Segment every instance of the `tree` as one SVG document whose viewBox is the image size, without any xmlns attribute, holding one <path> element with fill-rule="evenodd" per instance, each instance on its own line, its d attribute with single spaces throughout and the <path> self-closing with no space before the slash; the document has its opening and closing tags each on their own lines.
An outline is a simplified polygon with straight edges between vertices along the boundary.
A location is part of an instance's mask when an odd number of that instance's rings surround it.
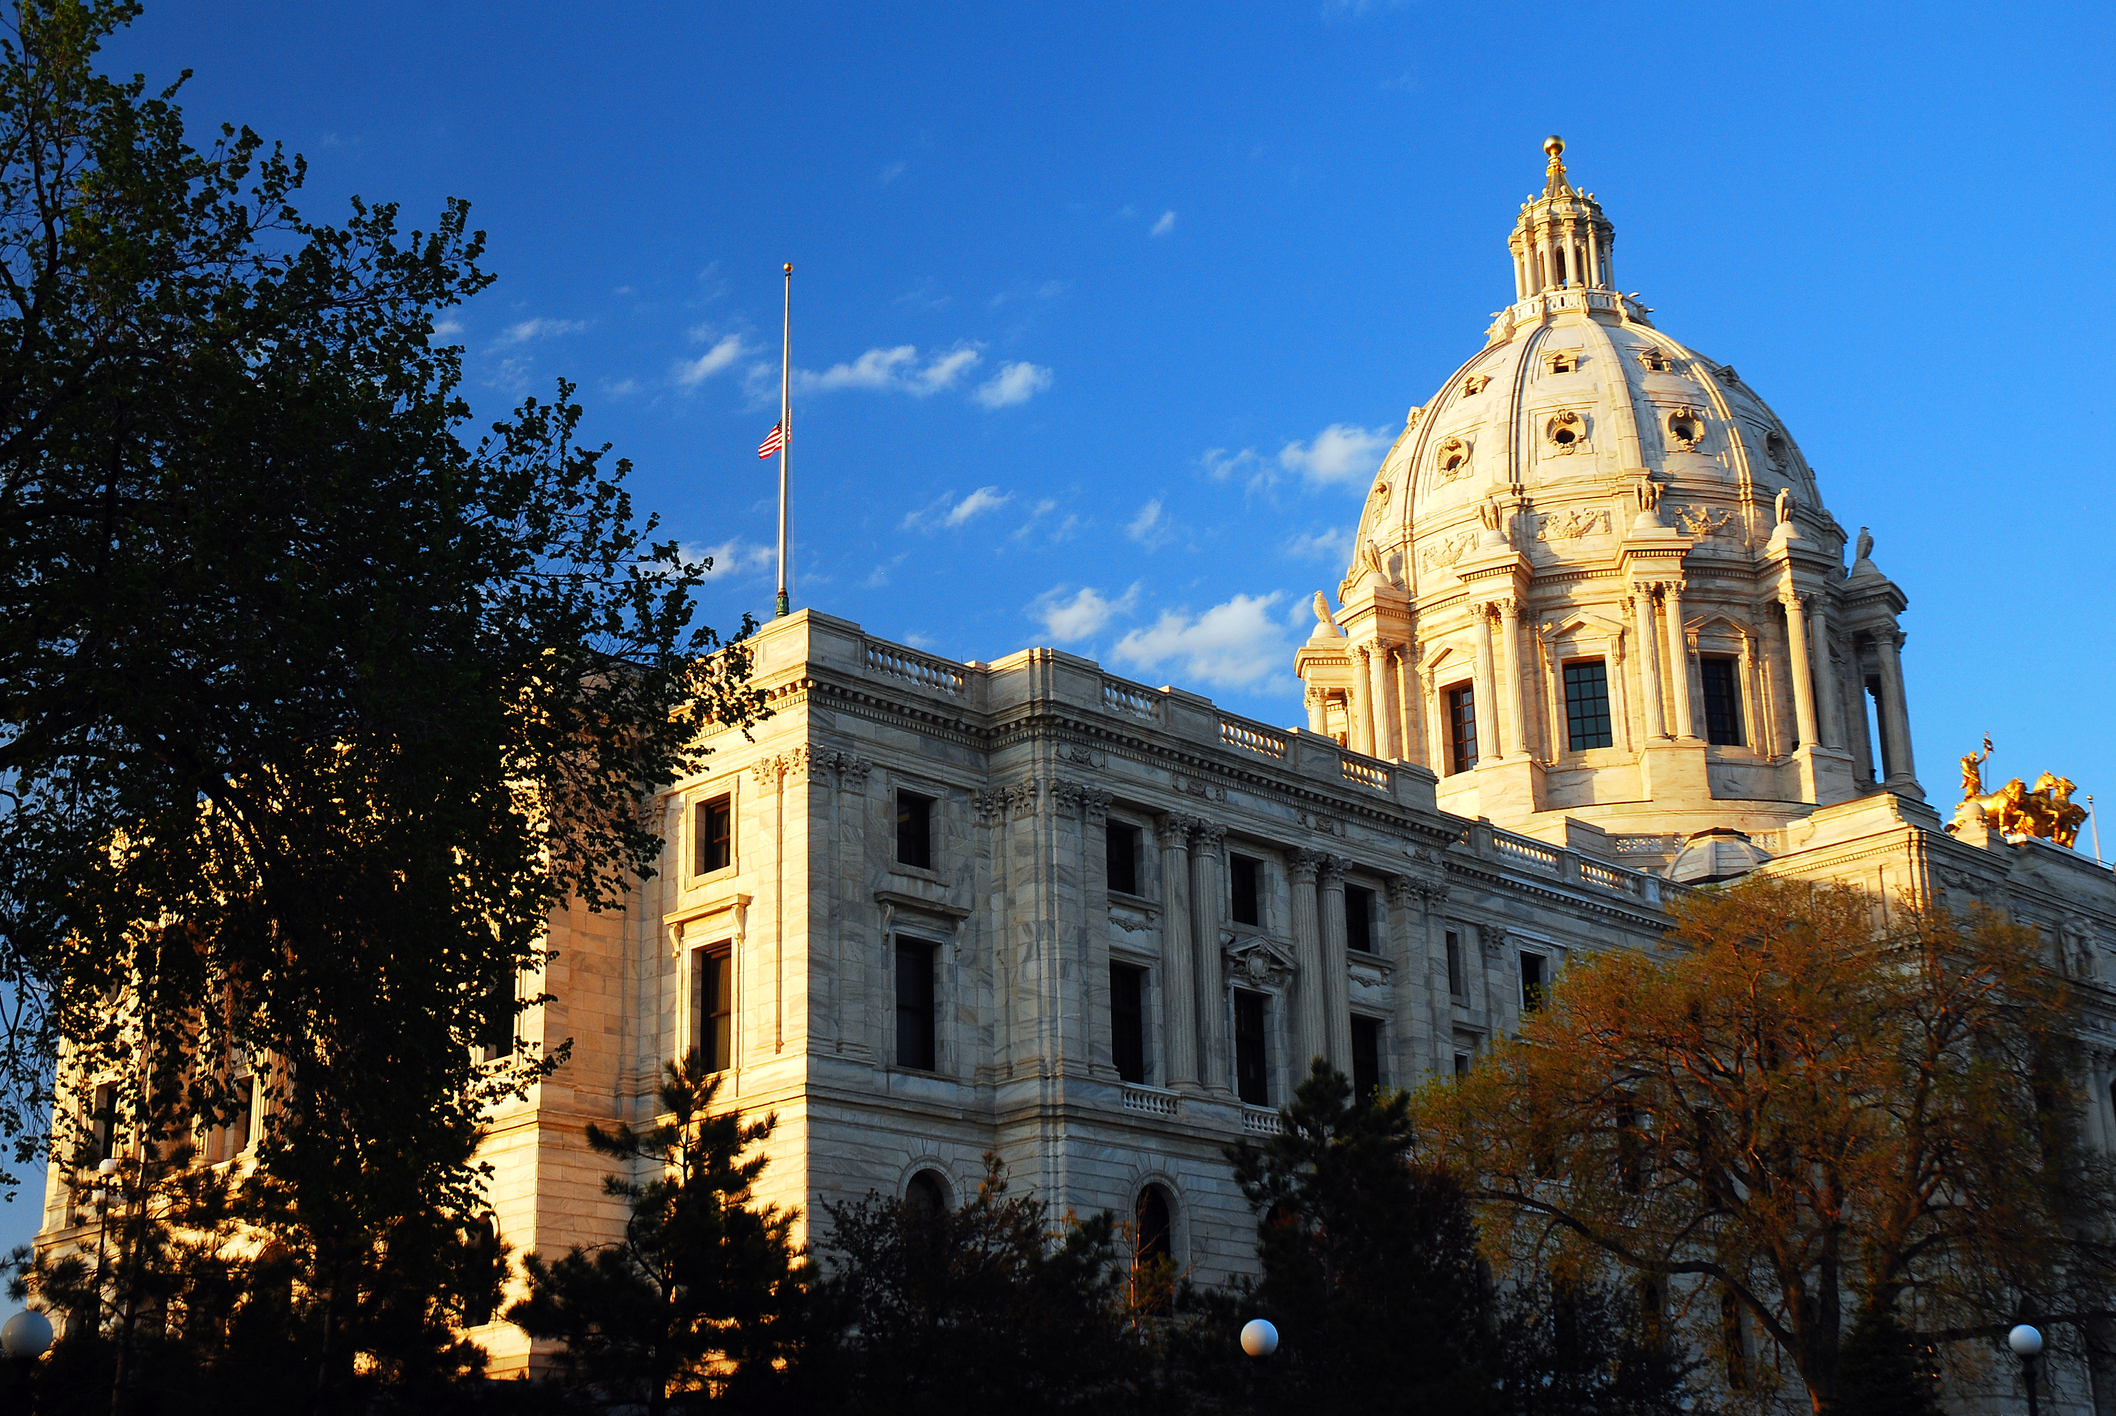
<svg viewBox="0 0 2116 1416">
<path fill-rule="evenodd" d="M 767 1163 L 764 1155 L 741 1156 L 770 1137 L 776 1118 L 745 1123 L 736 1113 L 710 1114 L 720 1079 L 695 1048 L 679 1062 L 667 1062 L 656 1100 L 669 1121 L 641 1133 L 624 1124 L 610 1132 L 589 1124 L 586 1137 L 597 1152 L 628 1163 L 629 1174 L 607 1176 L 605 1191 L 626 1201 L 630 1213 L 621 1240 L 589 1249 L 576 1246 L 554 1262 L 532 1253 L 524 1258 L 530 1293 L 506 1316 L 534 1338 L 562 1340 L 556 1359 L 563 1385 L 580 1396 L 617 1408 L 694 1409 L 709 1401 L 744 1409 L 767 1409 L 785 1402 L 804 1340 L 805 1270 L 789 1240 L 794 1214 L 752 1201 L 752 1185 Z"/>
<path fill-rule="evenodd" d="M 996 1156 L 987 1155 L 985 1176 L 973 1198 L 950 1210 L 871 1194 L 860 1203 L 828 1205 L 830 1271 L 819 1292 L 819 1313 L 832 1330 L 827 1378 L 838 1409 L 848 1416 L 928 1416 L 968 1409 L 1021 1413 L 1129 1410 L 1146 1375 L 1146 1348 L 1134 1322 L 1126 1263 L 1116 1244 L 1117 1227 L 1108 1212 L 1053 1226 L 1046 1203 L 1031 1196 L 1008 1196 L 1005 1174 Z"/>
<path fill-rule="evenodd" d="M 555 1053 L 474 1062 L 491 989 L 539 966 L 552 909 L 568 900 L 606 909 L 651 869 L 660 845 L 644 807 L 659 786 L 695 768 L 702 729 L 757 716 L 745 649 L 690 623 L 701 570 L 632 513 L 624 463 L 575 440 L 581 412 L 565 385 L 469 438 L 459 348 L 434 342 L 436 316 L 489 284 L 464 204 L 450 202 L 429 232 L 400 233 L 395 207 L 355 202 L 343 226 L 308 221 L 293 206 L 303 167 L 243 129 L 194 149 L 174 95 L 99 74 L 98 46 L 139 12 L 129 0 L 19 0 L 15 37 L 0 43 L 0 989 L 0 1129 L 32 1160 L 60 1038 L 70 1078 L 110 1074 L 117 1148 L 160 1156 L 251 1103 L 234 1085 L 242 1059 L 273 1122 L 258 1154 L 316 1314 L 317 1401 L 347 1385 L 380 1254 L 467 1225 L 482 1207 L 470 1155 L 482 1106 L 554 1065 Z M 70 1103 L 51 1118 L 58 1155 L 81 1150 L 89 1119 Z"/>
<path fill-rule="evenodd" d="M 1519 1042 L 1500 1041 L 1466 1079 L 1429 1088 L 1421 1117 L 1482 1202 L 1486 1233 L 1501 1252 L 1556 1268 L 1610 1261 L 1663 1283 L 1671 1301 L 1779 1348 L 1817 1412 L 1837 1409 L 1845 1329 L 1855 1320 L 1877 1333 L 1899 1320 L 1917 1343 L 1941 1347 L 2001 1331 L 2015 1314 L 2034 1310 L 2063 1331 L 2109 1309 L 2115 1264 L 2105 1238 L 2112 1194 L 2107 1167 L 2078 1144 L 2077 1002 L 2072 987 L 2051 971 L 2035 932 L 1993 919 L 1889 908 L 1845 887 L 1763 880 L 1685 898 L 1664 956 L 1613 952 L 1569 969 L 1544 1010 L 1524 1022 Z"/>
<path fill-rule="evenodd" d="M 1637 1303 L 1606 1282 L 1527 1275 L 1506 1294 L 1500 1308 L 1499 1337 L 1500 1404 L 1507 1416 L 1681 1416 L 1698 1411 L 1687 1385 L 1693 1365 L 1681 1347 L 1644 1320 Z"/>
<path fill-rule="evenodd" d="M 1260 1281 L 1237 1284 L 1231 1317 L 1264 1317 L 1278 1325 L 1282 1345 L 1270 1369 L 1277 1408 L 1292 1411 L 1327 1405 L 1366 1412 L 1494 1412 L 1496 1365 L 1489 1327 L 1493 1297 L 1466 1195 L 1446 1170 L 1414 1160 L 1409 1101 L 1401 1092 L 1354 1103 L 1347 1079 L 1318 1060 L 1284 1115 L 1283 1132 L 1258 1146 L 1246 1141 L 1230 1152 L 1237 1180 L 1259 1217 Z"/>
</svg>

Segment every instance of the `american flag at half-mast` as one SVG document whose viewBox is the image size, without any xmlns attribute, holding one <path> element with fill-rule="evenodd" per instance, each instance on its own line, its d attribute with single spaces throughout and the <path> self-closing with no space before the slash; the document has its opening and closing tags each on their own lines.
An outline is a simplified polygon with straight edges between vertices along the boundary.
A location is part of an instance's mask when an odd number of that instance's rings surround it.
<svg viewBox="0 0 2116 1416">
<path fill-rule="evenodd" d="M 758 458 L 767 459 L 779 452 L 784 444 L 783 424 L 776 424 L 758 450 Z"/>
</svg>

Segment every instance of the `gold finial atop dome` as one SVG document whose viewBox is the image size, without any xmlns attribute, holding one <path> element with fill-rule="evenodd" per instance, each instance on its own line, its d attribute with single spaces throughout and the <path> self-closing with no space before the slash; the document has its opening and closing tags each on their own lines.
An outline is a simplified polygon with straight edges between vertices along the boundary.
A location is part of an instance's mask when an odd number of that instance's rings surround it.
<svg viewBox="0 0 2116 1416">
<path fill-rule="evenodd" d="M 1554 162 L 1558 161 L 1565 147 L 1564 141 L 1560 136 L 1552 135 L 1544 140 L 1543 149 Z"/>
<path fill-rule="evenodd" d="M 1576 195 L 1567 180 L 1561 154 L 1566 146 L 1563 139 L 1556 135 L 1552 135 L 1543 142 L 1543 149 L 1550 156 L 1546 172 L 1546 187 L 1542 199 L 1547 200 Z"/>
</svg>

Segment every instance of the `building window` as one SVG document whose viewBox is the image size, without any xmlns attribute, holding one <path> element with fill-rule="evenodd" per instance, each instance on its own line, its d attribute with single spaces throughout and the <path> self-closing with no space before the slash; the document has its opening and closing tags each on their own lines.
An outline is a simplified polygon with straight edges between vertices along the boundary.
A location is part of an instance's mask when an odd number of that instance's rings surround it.
<svg viewBox="0 0 2116 1416">
<path fill-rule="evenodd" d="M 97 1163 L 116 1155 L 116 1092 L 113 1084 L 99 1084 L 92 1090 L 90 1120 L 93 1158 Z"/>
<path fill-rule="evenodd" d="M 1351 1020 L 1351 1042 L 1354 1100 L 1355 1104 L 1365 1102 L 1375 1094 L 1382 1084 L 1381 1063 L 1381 1022 L 1377 1019 L 1355 1015 Z"/>
<path fill-rule="evenodd" d="M 1610 747 L 1613 742 L 1605 660 L 1596 659 L 1564 664 L 1563 670 L 1568 726 L 1569 750 L 1574 751 Z"/>
<path fill-rule="evenodd" d="M 694 873 L 702 875 L 728 868 L 732 865 L 732 810 L 731 795 L 722 795 L 698 804 L 695 810 L 694 825 L 695 852 Z"/>
<path fill-rule="evenodd" d="M 1172 1211 L 1166 1191 L 1160 1185 L 1148 1185 L 1142 1190 L 1135 1208 L 1136 1233 L 1134 1252 L 1134 1267 L 1147 1268 L 1160 1261 L 1172 1261 Z"/>
<path fill-rule="evenodd" d="M 733 974 L 730 948 L 724 945 L 693 951 L 692 1000 L 692 1037 L 706 1070 L 715 1072 L 725 1070 L 732 1065 L 732 996 Z"/>
<path fill-rule="evenodd" d="M 917 1221 L 928 1224 L 941 1217 L 949 1208 L 947 1186 L 943 1177 L 931 1169 L 925 1169 L 914 1174 L 906 1183 L 905 1202 Z"/>
<path fill-rule="evenodd" d="M 1533 1013 L 1541 1010 L 1545 1003 L 1547 983 L 1546 974 L 1546 959 L 1542 955 L 1525 951 L 1520 954 L 1521 1008 L 1524 1013 Z"/>
<path fill-rule="evenodd" d="M 1138 862 L 1141 833 L 1137 826 L 1111 820 L 1106 827 L 1107 888 L 1112 891 L 1134 895 L 1140 894 Z"/>
<path fill-rule="evenodd" d="M 516 970 L 510 964 L 490 973 L 480 999 L 476 1045 L 481 1061 L 490 1062 L 513 1052 L 516 1033 Z"/>
<path fill-rule="evenodd" d="M 922 941 L 900 939 L 896 946 L 896 1059 L 898 1066 L 927 1071 L 936 1070 L 936 946 Z"/>
<path fill-rule="evenodd" d="M 933 798 L 900 790 L 896 793 L 896 859 L 899 864 L 921 869 L 931 869 L 933 860 L 932 825 Z"/>
<path fill-rule="evenodd" d="M 1146 969 L 1112 962 L 1110 967 L 1112 1044 L 1114 1064 L 1122 1080 L 1143 1085 L 1147 1080 L 1145 1043 L 1146 1031 L 1145 1004 Z"/>
<path fill-rule="evenodd" d="M 487 1214 L 468 1226 L 465 1260 L 465 1283 L 460 1309 L 463 1327 L 483 1326 L 494 1322 L 499 1297 L 507 1275 L 507 1267 L 495 1217 Z"/>
<path fill-rule="evenodd" d="M 205 1141 L 203 1158 L 209 1165 L 232 1160 L 249 1148 L 255 1092 L 255 1076 L 245 1074 L 232 1082 L 231 1089 L 234 1094 L 233 1107 L 226 1120 L 209 1128 Z"/>
<path fill-rule="evenodd" d="M 1467 996 L 1461 933 L 1455 930 L 1447 930 L 1445 936 L 1446 957 L 1450 995 L 1457 1001 L 1466 1001 Z"/>
<path fill-rule="evenodd" d="M 1884 700 L 1880 678 L 1876 676 L 1865 678 L 1866 717 L 1871 760 L 1878 763 L 1882 780 L 1893 776 L 1889 739 L 1882 722 Z"/>
<path fill-rule="evenodd" d="M 1374 931 L 1375 897 L 1374 892 L 1363 887 L 1347 885 L 1344 890 L 1344 903 L 1347 945 L 1350 950 L 1370 954 L 1380 952 L 1374 948 Z"/>
<path fill-rule="evenodd" d="M 1260 926 L 1260 861 L 1241 855 L 1230 855 L 1231 906 L 1233 920 L 1237 923 Z"/>
<path fill-rule="evenodd" d="M 1235 1065 L 1238 1094 L 1243 1103 L 1260 1106 L 1269 1105 L 1268 1050 L 1266 1027 L 1267 997 L 1261 993 L 1237 989 L 1234 994 Z"/>
<path fill-rule="evenodd" d="M 1464 684 L 1445 690 L 1445 701 L 1452 773 L 1466 772 L 1476 767 L 1478 761 L 1476 712 L 1473 685 Z"/>
<path fill-rule="evenodd" d="M 1456 1051 L 1453 1057 L 1453 1075 L 1459 1079 L 1467 1076 L 1470 1070 L 1472 1059 L 1469 1053 L 1462 1051 Z"/>
<path fill-rule="evenodd" d="M 1740 746 L 1744 742 L 1739 699 L 1737 663 L 1732 657 L 1701 657 L 1699 662 L 1703 691 L 1707 738 L 1709 744 Z"/>
</svg>

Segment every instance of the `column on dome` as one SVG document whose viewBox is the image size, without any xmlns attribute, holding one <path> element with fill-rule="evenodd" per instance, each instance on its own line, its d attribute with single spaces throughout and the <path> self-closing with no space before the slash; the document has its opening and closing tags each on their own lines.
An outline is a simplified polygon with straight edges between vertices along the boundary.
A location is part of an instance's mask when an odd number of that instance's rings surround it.
<svg viewBox="0 0 2116 1416">
<path fill-rule="evenodd" d="M 1305 1077 L 1311 1058 L 1325 1055 L 1327 1044 L 1327 1008 L 1323 954 L 1316 887 L 1317 874 L 1323 855 L 1303 847 L 1288 852 L 1287 860 L 1292 892 L 1292 915 L 1296 976 L 1295 981 L 1294 1078 Z"/>
<path fill-rule="evenodd" d="M 1904 684 L 1900 659 L 1900 647 L 1905 636 L 1901 630 L 1891 627 L 1875 631 L 1875 637 L 1882 689 L 1882 728 L 1888 735 L 1889 784 L 1915 787 L 1915 773 Z"/>
<path fill-rule="evenodd" d="M 1399 646 L 1393 657 L 1392 687 L 1398 707 L 1399 759 L 1431 765 L 1430 755 L 1425 748 L 1425 726 L 1423 700 L 1411 658 L 1411 645 Z"/>
<path fill-rule="evenodd" d="M 1637 652 L 1643 713 L 1643 735 L 1648 743 L 1666 736 L 1658 671 L 1658 654 L 1651 585 L 1634 585 L 1632 604 L 1638 647 Z"/>
<path fill-rule="evenodd" d="M 1183 817 L 1168 814 L 1157 819 L 1155 829 L 1160 858 L 1162 890 L 1161 939 L 1168 1082 L 1173 1087 L 1194 1087 L 1197 1082 L 1197 1018 L 1190 901 L 1191 885 L 1187 843 L 1192 822 Z"/>
<path fill-rule="evenodd" d="M 1526 266 L 1522 252 L 1514 250 L 1513 255 L 1517 291 L 1516 300 L 1525 299 L 1528 293 L 1527 285 Z"/>
<path fill-rule="evenodd" d="M 1805 625 L 1804 596 L 1787 590 L 1779 597 L 1784 608 L 1795 708 L 1798 745 L 1803 747 L 1816 745 L 1816 715 L 1812 678 L 1812 662 Z"/>
<path fill-rule="evenodd" d="M 1347 861 L 1334 855 L 1326 855 L 1318 865 L 1318 906 L 1321 928 L 1321 950 L 1324 986 L 1326 1058 L 1332 1066 L 1347 1071 L 1351 1065 L 1348 958 L 1344 880 Z"/>
<path fill-rule="evenodd" d="M 1843 745 L 1838 741 L 1841 706 L 1835 682 L 1828 617 L 1828 597 L 1825 591 L 1813 596 L 1811 637 L 1813 653 L 1812 673 L 1817 711 L 1818 745 L 1835 749 Z"/>
<path fill-rule="evenodd" d="M 1208 1090 L 1224 1092 L 1228 1087 L 1227 993 L 1223 974 L 1221 946 L 1221 866 L 1225 826 L 1199 820 L 1192 831 L 1191 872 L 1191 911 L 1195 952 L 1196 991 L 1199 1002 L 1200 1081 Z"/>
<path fill-rule="evenodd" d="M 1304 700 L 1308 717 L 1309 731 L 1317 735 L 1326 735 L 1326 698 L 1323 690 L 1311 687 L 1304 691 Z"/>
<path fill-rule="evenodd" d="M 1351 717 L 1348 745 L 1352 751 L 1369 756 L 1374 756 L 1375 718 L 1367 660 L 1370 646 L 1360 643 L 1351 647 L 1352 665 Z"/>
<path fill-rule="evenodd" d="M 1525 758 L 1528 752 L 1524 678 L 1521 668 L 1518 635 L 1519 606 L 1514 601 L 1502 601 L 1500 605 L 1502 635 L 1501 644 L 1506 677 L 1505 704 L 1507 714 L 1505 755 L 1510 758 Z"/>
<path fill-rule="evenodd" d="M 1372 708 L 1373 757 L 1394 760 L 1402 756 L 1395 741 L 1395 712 L 1391 698 L 1388 665 L 1391 650 L 1384 644 L 1378 641 L 1368 648 L 1366 667 L 1370 676 L 1369 696 Z"/>
<path fill-rule="evenodd" d="M 1599 289 L 1604 283 L 1600 255 L 1600 234 L 1590 225 L 1588 233 L 1587 247 L 1590 283 Z"/>
<path fill-rule="evenodd" d="M 1665 586 L 1663 604 L 1666 623 L 1666 640 L 1671 693 L 1675 719 L 1673 736 L 1686 740 L 1695 738 L 1689 675 L 1688 646 L 1681 605 L 1681 581 L 1671 581 Z"/>
<path fill-rule="evenodd" d="M 1496 727 L 1497 700 L 1494 684 L 1492 639 L 1490 625 L 1491 606 L 1485 602 L 1472 606 L 1476 617 L 1474 664 L 1475 713 L 1479 764 L 1497 761 L 1500 757 Z"/>
</svg>

